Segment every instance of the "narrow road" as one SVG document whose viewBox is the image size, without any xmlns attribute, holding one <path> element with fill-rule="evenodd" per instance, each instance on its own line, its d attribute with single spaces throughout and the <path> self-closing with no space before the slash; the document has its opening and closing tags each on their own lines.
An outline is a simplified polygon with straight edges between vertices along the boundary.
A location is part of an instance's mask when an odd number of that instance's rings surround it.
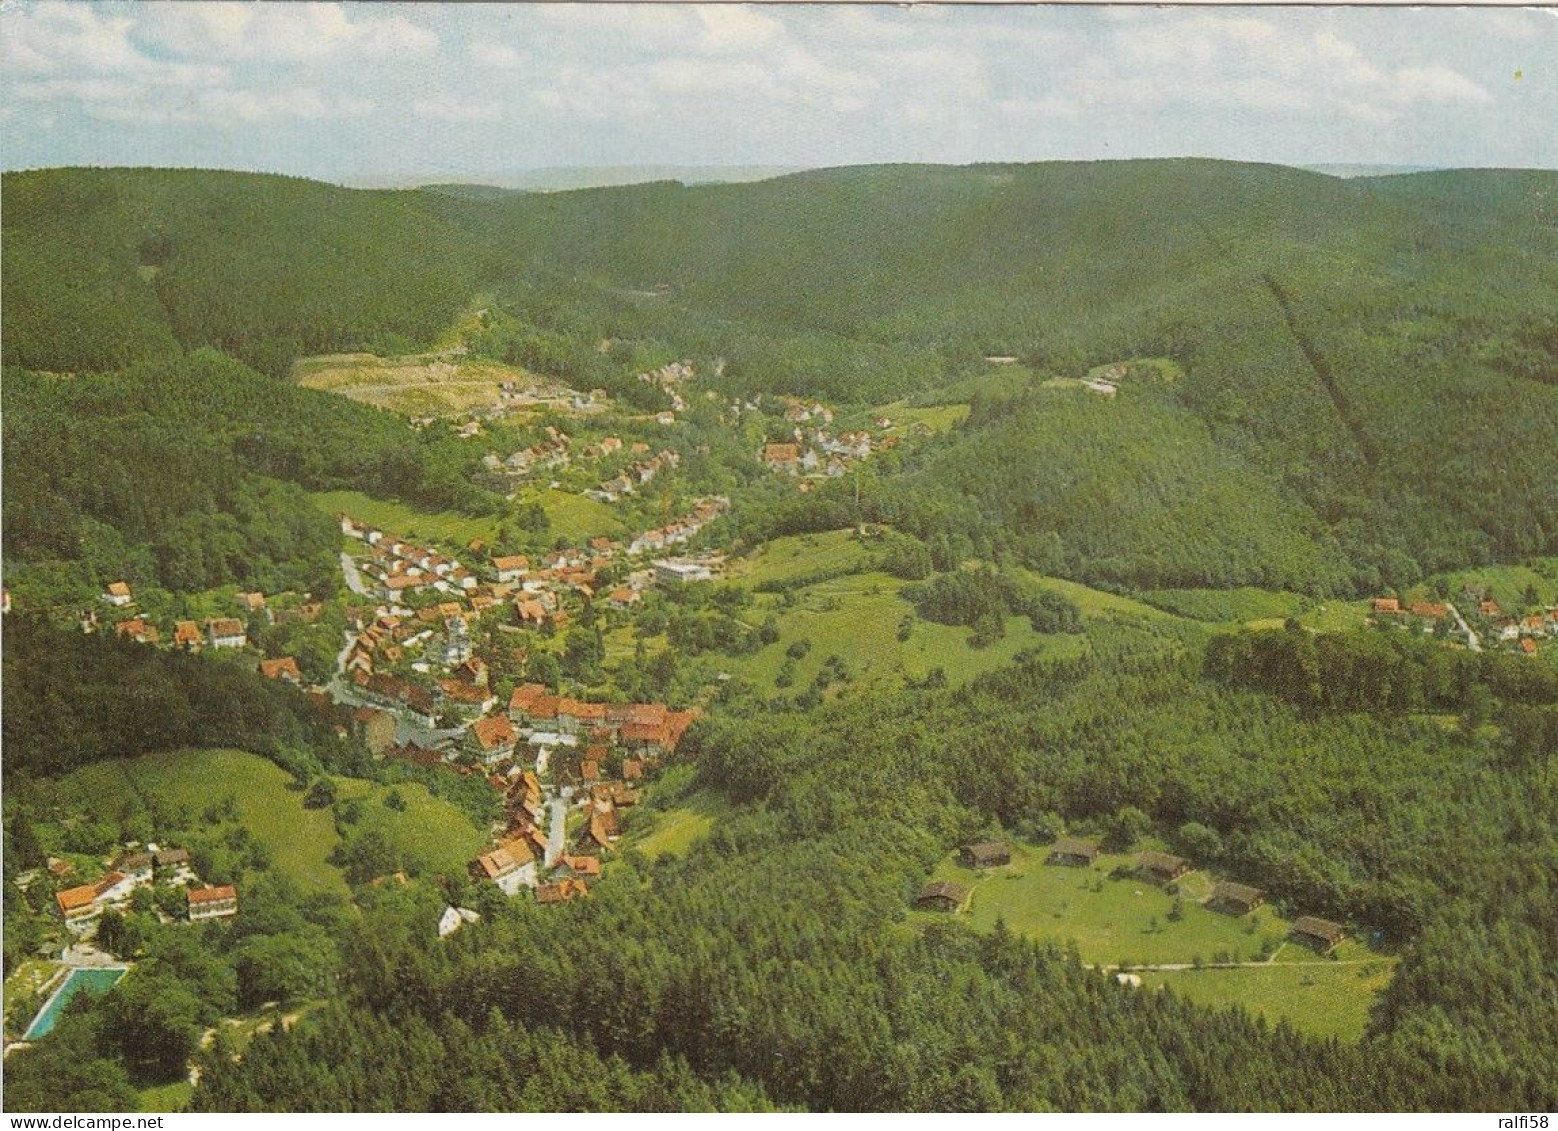
<svg viewBox="0 0 1558 1131">
<path fill-rule="evenodd" d="M 550 801 L 551 815 L 550 834 L 544 863 L 550 868 L 562 855 L 565 847 L 566 833 L 566 819 L 567 803 L 560 797 L 555 797 Z"/>
<path fill-rule="evenodd" d="M 1474 652 L 1482 651 L 1480 640 L 1455 605 L 1446 603 L 1448 608 L 1466 637 L 1469 651 Z"/>
<path fill-rule="evenodd" d="M 1320 966 L 1329 967 L 1366 964 L 1384 961 L 1380 956 L 1362 959 L 1342 960 L 1321 959 L 1276 963 L 1269 960 L 1213 963 L 1205 962 L 1198 967 L 1192 963 L 1178 963 L 1130 965 L 1130 972 L 1152 971 L 1177 971 L 1200 969 L 1276 968 Z M 1122 969 L 1116 965 L 1111 964 L 1088 967 L 1106 972 Z"/>
<path fill-rule="evenodd" d="M 368 596 L 372 595 L 366 586 L 350 555 L 343 551 L 340 555 L 340 559 L 345 582 L 348 588 L 357 595 Z"/>
</svg>

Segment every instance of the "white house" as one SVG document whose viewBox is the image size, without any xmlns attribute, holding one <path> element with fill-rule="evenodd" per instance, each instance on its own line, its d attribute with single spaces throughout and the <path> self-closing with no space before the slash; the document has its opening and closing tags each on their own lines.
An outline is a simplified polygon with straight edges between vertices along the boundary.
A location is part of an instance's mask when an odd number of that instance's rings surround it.
<svg viewBox="0 0 1558 1131">
<path fill-rule="evenodd" d="M 497 884 L 506 895 L 513 896 L 523 887 L 534 888 L 538 882 L 537 867 L 535 857 L 528 844 L 521 840 L 513 839 L 504 842 L 493 850 L 478 857 L 472 868 L 473 875 L 478 879 L 486 879 Z"/>
<path fill-rule="evenodd" d="M 188 911 L 191 921 L 198 921 L 236 915 L 238 910 L 238 899 L 236 889 L 233 884 L 189 890 L 187 894 Z"/>
<path fill-rule="evenodd" d="M 654 562 L 656 580 L 663 584 L 681 585 L 712 580 L 713 574 L 709 567 L 700 563 L 673 559 L 666 559 Z"/>
<path fill-rule="evenodd" d="M 479 921 L 480 915 L 472 909 L 447 906 L 438 924 L 438 933 L 440 938 L 445 938 L 467 923 L 473 923 Z"/>
<path fill-rule="evenodd" d="M 211 647 L 216 648 L 244 648 L 247 643 L 246 630 L 242 621 L 236 618 L 215 618 L 207 621 L 207 631 Z"/>
</svg>

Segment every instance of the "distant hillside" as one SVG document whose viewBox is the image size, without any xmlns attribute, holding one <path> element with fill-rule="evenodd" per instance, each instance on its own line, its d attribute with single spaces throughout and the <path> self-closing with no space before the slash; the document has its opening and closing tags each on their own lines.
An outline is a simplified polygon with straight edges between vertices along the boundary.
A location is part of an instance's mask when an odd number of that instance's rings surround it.
<svg viewBox="0 0 1558 1131">
<path fill-rule="evenodd" d="M 1483 170 L 1344 179 L 1282 167 L 1190 160 L 950 167 L 880 166 L 808 171 L 753 183 L 694 186 L 665 182 L 542 194 L 353 191 L 283 178 L 200 172 L 65 170 L 5 177 L 5 360 L 51 371 L 107 368 L 208 343 L 277 374 L 300 352 L 425 346 L 477 290 L 497 297 L 477 350 L 583 377 L 602 341 L 637 342 L 703 360 L 727 391 L 804 393 L 871 404 L 979 381 L 986 353 L 1014 354 L 1042 378 L 1145 355 L 1174 358 L 1185 375 L 1164 395 L 1199 421 L 1211 450 L 1258 475 L 1293 514 L 1312 513 L 1356 564 L 1364 588 L 1457 564 L 1558 550 L 1558 212 L 1558 173 Z M 1009 522 L 1012 508 L 993 502 L 982 510 Z"/>
<path fill-rule="evenodd" d="M 505 171 L 484 171 L 443 178 L 444 183 L 479 184 L 509 190 L 533 192 L 551 192 L 672 180 L 687 184 L 740 183 L 766 179 L 796 171 L 794 166 L 562 166 L 537 169 Z M 347 177 L 340 182 L 350 187 L 377 189 L 431 187 L 430 178 L 400 175 Z"/>
<path fill-rule="evenodd" d="M 1395 165 L 1378 165 L 1351 163 L 1323 163 L 1299 166 L 1306 170 L 1342 178 L 1420 173 L 1435 167 L 1425 166 Z"/>
<path fill-rule="evenodd" d="M 479 254 L 433 212 L 428 193 L 363 193 L 280 176 L 169 170 L 71 169 L 4 175 L 4 355 L 7 363 L 58 371 L 109 368 L 202 345 L 214 345 L 268 372 L 283 373 L 296 355 L 364 348 L 392 349 L 425 343 L 454 318 L 479 272 Z"/>
</svg>

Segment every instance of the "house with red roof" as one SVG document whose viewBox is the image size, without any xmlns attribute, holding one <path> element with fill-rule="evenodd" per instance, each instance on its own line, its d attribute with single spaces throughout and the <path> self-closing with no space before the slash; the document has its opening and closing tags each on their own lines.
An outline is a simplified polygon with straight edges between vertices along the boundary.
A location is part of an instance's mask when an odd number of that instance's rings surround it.
<svg viewBox="0 0 1558 1131">
<path fill-rule="evenodd" d="M 490 766 L 512 755 L 519 737 L 514 725 L 505 714 L 483 716 L 472 724 L 467 735 L 467 745 L 485 764 Z"/>
<path fill-rule="evenodd" d="M 237 915 L 238 910 L 238 894 L 234 885 L 222 885 L 188 890 L 187 896 L 188 914 L 192 922 Z"/>
<path fill-rule="evenodd" d="M 261 674 L 266 678 L 274 680 L 282 680 L 299 686 L 303 679 L 302 674 L 294 657 L 288 656 L 274 659 L 262 660 L 260 666 Z"/>
</svg>

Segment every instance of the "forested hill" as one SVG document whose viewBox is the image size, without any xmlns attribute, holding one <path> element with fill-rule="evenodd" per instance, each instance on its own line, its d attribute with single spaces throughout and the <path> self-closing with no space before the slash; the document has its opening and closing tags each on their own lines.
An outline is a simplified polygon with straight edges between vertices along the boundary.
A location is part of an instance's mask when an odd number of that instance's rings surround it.
<svg viewBox="0 0 1558 1131">
<path fill-rule="evenodd" d="M 871 404 L 980 384 L 985 354 L 1016 355 L 1039 380 L 1135 357 L 1171 357 L 1183 372 L 1164 411 L 1194 417 L 1222 467 L 1257 478 L 1256 493 L 1283 496 L 1282 539 L 1310 539 L 1320 525 L 1368 579 L 1400 579 L 1458 564 L 1558 550 L 1558 465 L 1550 443 L 1558 424 L 1558 173 L 1520 171 L 1440 172 L 1344 180 L 1282 167 L 1189 160 L 962 167 L 888 166 L 812 171 L 749 184 L 685 187 L 675 182 L 473 200 L 439 191 L 365 192 L 276 177 L 191 171 L 57 170 L 5 176 L 5 361 L 54 372 L 105 369 L 210 344 L 277 375 L 301 352 L 425 348 L 477 292 L 520 329 L 490 347 L 528 361 L 527 341 L 587 354 L 604 338 L 650 340 L 713 361 L 731 391 L 797 392 Z M 1010 518 L 1035 508 L 1032 498 L 988 498 L 1004 488 L 969 481 L 981 510 Z M 1333 586 L 1334 564 L 1305 576 Z"/>
</svg>

